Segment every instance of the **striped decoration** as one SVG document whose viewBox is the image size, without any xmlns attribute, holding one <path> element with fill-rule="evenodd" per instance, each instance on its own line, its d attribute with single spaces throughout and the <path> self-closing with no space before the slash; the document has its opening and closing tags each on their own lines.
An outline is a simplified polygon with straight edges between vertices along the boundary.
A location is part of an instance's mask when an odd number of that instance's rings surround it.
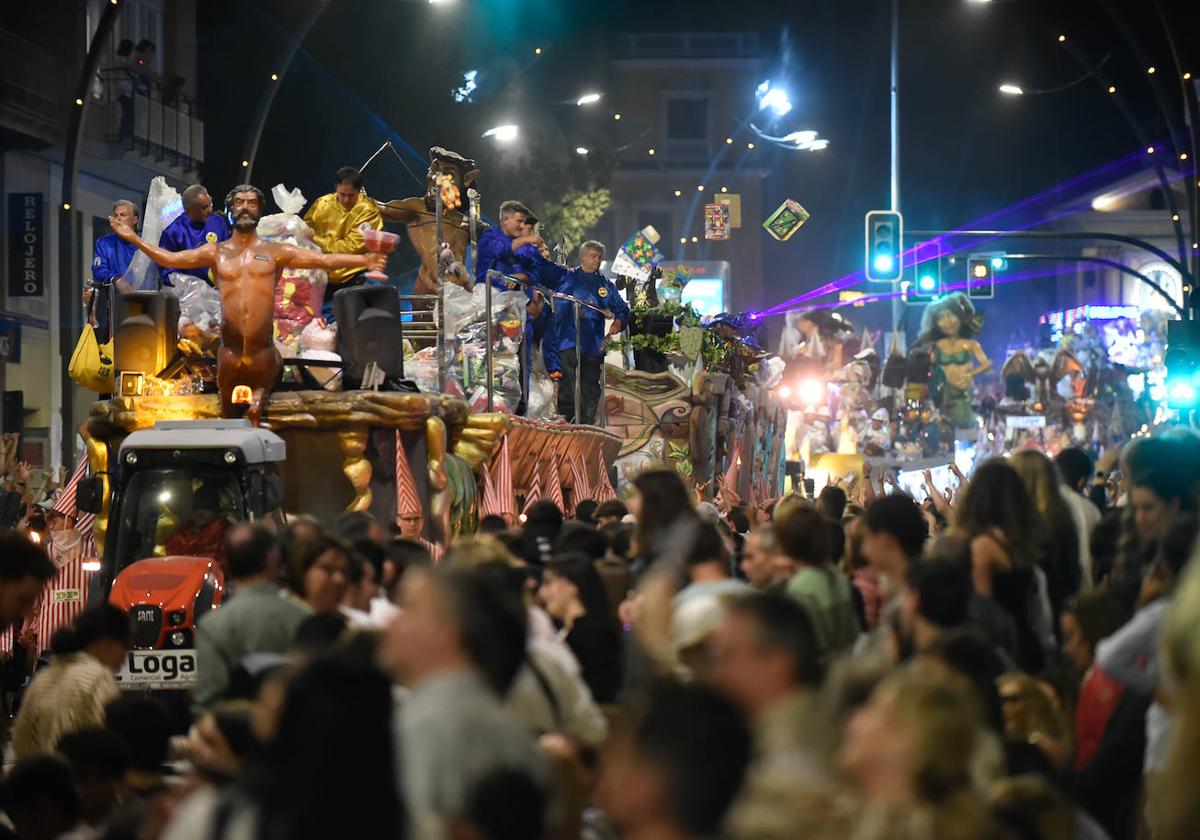
<svg viewBox="0 0 1200 840">
<path fill-rule="evenodd" d="M 540 470 L 535 468 L 532 473 L 531 483 L 526 493 L 524 505 L 522 509 L 522 514 L 527 513 L 531 506 L 541 498 L 540 474 Z"/>
<path fill-rule="evenodd" d="M 515 524 L 517 520 L 517 507 L 508 435 L 506 434 L 502 439 L 499 455 L 495 462 L 496 472 L 494 485 L 501 499 L 503 509 L 501 513 L 511 524 Z"/>
<path fill-rule="evenodd" d="M 34 613 L 34 624 L 38 653 L 48 648 L 51 637 L 57 629 L 73 621 L 87 603 L 88 587 L 91 574 L 83 572 L 84 541 L 82 540 L 68 551 L 60 551 L 48 540 L 47 547 L 51 559 L 58 570 L 43 592 Z"/>
<path fill-rule="evenodd" d="M 577 507 L 584 500 L 594 499 L 594 492 L 587 475 L 587 470 L 581 453 L 576 451 L 571 461 L 571 468 L 573 476 L 572 495 L 573 505 Z"/>
<path fill-rule="evenodd" d="M 595 487 L 592 495 L 595 501 L 601 503 L 606 501 L 615 500 L 618 498 L 612 486 L 608 475 L 608 471 L 602 463 L 600 471 L 600 479 Z"/>
<path fill-rule="evenodd" d="M 418 537 L 416 541 L 418 542 L 429 550 L 433 563 L 438 564 L 444 557 L 445 552 L 443 547 L 422 537 Z"/>
<path fill-rule="evenodd" d="M 395 431 L 395 477 L 396 499 L 396 523 L 404 536 L 421 535 L 424 524 L 424 510 L 417 492 L 414 479 L 407 460 L 400 432 Z"/>
<path fill-rule="evenodd" d="M 542 463 L 550 470 L 546 482 L 546 498 L 556 504 L 560 512 L 565 512 L 565 503 L 562 491 L 560 461 L 557 452 L 551 452 L 550 457 Z"/>
</svg>

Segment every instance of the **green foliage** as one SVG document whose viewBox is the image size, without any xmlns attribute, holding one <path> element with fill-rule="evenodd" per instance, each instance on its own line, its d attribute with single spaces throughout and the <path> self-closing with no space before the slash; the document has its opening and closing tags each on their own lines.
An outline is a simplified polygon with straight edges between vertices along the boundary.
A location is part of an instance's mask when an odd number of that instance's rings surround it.
<svg viewBox="0 0 1200 840">
<path fill-rule="evenodd" d="M 691 477 L 694 471 L 694 465 L 691 460 L 690 455 L 690 443 L 677 444 L 668 440 L 669 453 L 668 451 L 668 459 L 673 462 L 676 470 L 680 475 L 686 478 Z"/>
<path fill-rule="evenodd" d="M 589 232 L 598 222 L 611 205 L 611 191 L 606 188 L 568 190 L 559 200 L 547 200 L 540 207 L 540 218 L 547 229 L 563 239 L 568 253 L 573 253 L 588 237 Z"/>
</svg>

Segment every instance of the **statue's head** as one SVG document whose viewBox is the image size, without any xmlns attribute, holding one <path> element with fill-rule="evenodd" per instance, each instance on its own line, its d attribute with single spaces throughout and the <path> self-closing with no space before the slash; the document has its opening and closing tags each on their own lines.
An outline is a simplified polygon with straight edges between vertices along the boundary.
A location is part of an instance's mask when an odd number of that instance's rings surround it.
<svg viewBox="0 0 1200 840">
<path fill-rule="evenodd" d="M 923 314 L 921 327 L 922 337 L 921 341 L 933 341 L 949 337 L 960 337 L 975 338 L 982 330 L 982 315 L 977 312 L 970 300 L 964 293 L 957 292 L 929 304 Z"/>
<path fill-rule="evenodd" d="M 259 188 L 248 184 L 242 184 L 234 187 L 226 196 L 226 208 L 235 229 L 242 232 L 254 231 L 265 210 L 265 195 Z"/>
<path fill-rule="evenodd" d="M 464 199 L 467 191 L 474 186 L 479 173 L 475 161 L 464 157 L 453 151 L 438 147 L 432 147 L 429 151 L 430 162 L 426 178 L 427 185 L 426 204 L 430 210 L 434 210 L 436 193 L 446 183 L 445 178 L 449 175 L 450 182 Z M 465 206 L 465 201 L 461 201 L 456 207 L 449 207 L 444 199 L 443 203 L 450 209 L 458 209 Z"/>
</svg>

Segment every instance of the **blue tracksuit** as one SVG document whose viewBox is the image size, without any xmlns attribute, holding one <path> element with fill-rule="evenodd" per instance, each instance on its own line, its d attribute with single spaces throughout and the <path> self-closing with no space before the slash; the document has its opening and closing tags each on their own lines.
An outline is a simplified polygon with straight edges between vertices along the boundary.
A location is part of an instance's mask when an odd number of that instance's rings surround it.
<svg viewBox="0 0 1200 840">
<path fill-rule="evenodd" d="M 490 269 L 511 275 L 521 270 L 512 250 L 512 238 L 503 233 L 498 227 L 490 227 L 480 235 L 477 243 L 475 277 L 476 284 L 488 282 L 487 274 Z M 500 280 L 492 280 L 494 287 L 504 289 L 506 284 Z"/>
<path fill-rule="evenodd" d="M 108 286 L 122 277 L 137 251 L 135 246 L 121 239 L 114 232 L 101 237 L 96 241 L 92 269 L 93 284 L 99 286 Z"/>
<path fill-rule="evenodd" d="M 224 241 L 231 236 L 231 228 L 225 216 L 214 212 L 201 224 L 194 223 L 185 213 L 177 218 L 164 229 L 160 238 L 159 245 L 166 250 L 176 252 L 198 248 L 207 243 Z M 165 285 L 168 275 L 174 271 L 191 275 L 207 282 L 210 269 L 202 268 L 183 270 L 171 270 L 160 267 L 159 271 Z"/>
<path fill-rule="evenodd" d="M 605 317 L 592 310 L 584 308 L 580 315 L 581 337 L 578 341 L 575 334 L 574 305 L 567 301 L 557 301 L 554 316 L 554 350 L 556 354 L 578 346 L 583 356 L 602 356 L 605 337 L 604 329 Z M 612 282 L 598 272 L 591 274 L 584 272 L 580 266 L 566 274 L 558 291 L 571 295 L 591 304 L 610 311 L 623 327 L 628 324 L 629 316 L 628 306 Z"/>
</svg>

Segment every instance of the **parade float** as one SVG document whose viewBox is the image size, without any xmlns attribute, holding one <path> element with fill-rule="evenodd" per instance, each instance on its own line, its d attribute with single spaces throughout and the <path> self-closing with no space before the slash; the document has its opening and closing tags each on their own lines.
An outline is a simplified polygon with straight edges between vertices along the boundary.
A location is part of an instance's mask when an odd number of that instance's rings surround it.
<svg viewBox="0 0 1200 840">
<path fill-rule="evenodd" d="M 403 226 L 421 262 L 411 295 L 384 281 L 341 289 L 332 296 L 336 325 L 320 317 L 329 266 L 353 260 L 378 267 L 382 258 L 326 258 L 299 214 L 306 199 L 280 184 L 271 191 L 280 213 L 262 215 L 265 195 L 249 186 L 234 188 L 226 202 L 242 236 L 210 257 L 213 283 L 174 271 L 166 289 L 149 280 L 118 298 L 113 314 L 113 347 L 103 348 L 87 382 L 108 397 L 95 402 L 82 429 L 90 476 L 80 479 L 78 509 L 95 515 L 92 534 L 100 556 L 95 597 L 107 597 L 136 616 L 139 663 L 165 674 L 155 651 L 187 654 L 197 617 L 222 602 L 221 536 L 230 522 L 264 520 L 278 527 L 300 514 L 330 521 L 345 511 L 366 511 L 439 555 L 457 535 L 473 533 L 481 515 L 496 514 L 515 525 L 532 502 L 550 498 L 568 513 L 583 499 L 615 498 L 647 463 L 666 463 L 710 498 L 720 475 L 729 496 L 756 503 L 778 498 L 784 485 L 783 412 L 774 389 L 782 367 L 759 348 L 753 323 L 732 315 L 704 322 L 677 298 L 685 278 L 669 277 L 663 304 L 638 306 L 638 333 L 657 336 L 657 363 L 633 370 L 625 346 L 614 346 L 604 370 L 601 418 L 595 426 L 566 424 L 553 415 L 553 386 L 530 354 L 534 375 L 524 395 L 519 374 L 527 293 L 474 282 L 474 247 L 482 227 L 474 163 L 448 150 L 433 148 L 424 196 L 378 203 L 385 222 Z M 639 232 L 617 256 L 632 273 L 621 282 L 655 290 L 654 251 L 637 247 Z M 159 179 L 151 187 L 146 214 L 158 231 L 180 212 L 178 195 Z M 367 251 L 383 254 L 396 246 L 397 233 L 363 230 Z M 170 269 L 173 258 L 127 228 L 114 230 Z"/>
</svg>

